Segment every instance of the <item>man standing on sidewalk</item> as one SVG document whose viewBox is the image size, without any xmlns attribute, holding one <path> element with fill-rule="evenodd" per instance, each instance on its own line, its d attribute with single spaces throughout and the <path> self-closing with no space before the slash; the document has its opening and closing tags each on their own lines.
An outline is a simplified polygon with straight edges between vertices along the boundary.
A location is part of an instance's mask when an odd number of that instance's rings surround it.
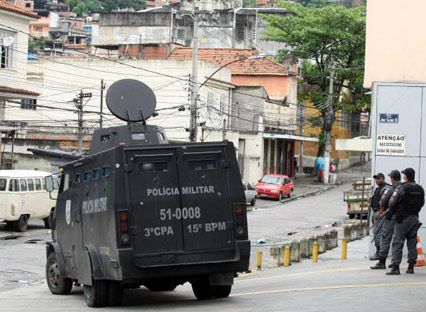
<svg viewBox="0 0 426 312">
<path fill-rule="evenodd" d="M 424 190 L 419 184 L 415 183 L 415 172 L 413 168 L 408 168 L 402 171 L 404 175 L 404 182 L 399 193 L 394 202 L 389 205 L 389 212 L 395 216 L 395 228 L 393 236 L 392 249 L 392 270 L 385 274 L 390 275 L 399 275 L 400 271 L 399 266 L 402 259 L 403 247 L 406 239 L 407 240 L 408 258 L 408 268 L 406 272 L 408 274 L 414 274 L 414 267 L 417 257 L 416 243 L 417 232 L 421 224 L 419 221 L 419 213 L 424 204 Z"/>
<path fill-rule="evenodd" d="M 379 173 L 373 176 L 373 177 L 377 186 L 370 201 L 371 208 L 375 216 L 378 211 L 379 211 L 381 207 L 387 206 L 387 203 L 389 199 L 393 189 L 391 185 L 387 184 L 385 181 L 385 177 L 383 173 Z M 374 242 L 376 247 L 376 251 L 375 256 L 370 258 L 370 260 L 379 260 L 380 241 L 381 237 L 382 229 L 379 222 L 374 218 L 373 219 L 374 228 L 373 226 Z"/>
<path fill-rule="evenodd" d="M 386 269 L 386 259 L 388 255 L 392 238 L 394 231 L 395 221 L 395 217 L 390 214 L 388 208 L 395 199 L 399 192 L 402 185 L 400 181 L 402 176 L 398 170 L 392 170 L 388 177 L 390 177 L 393 189 L 393 194 L 392 192 L 388 192 L 381 197 L 380 202 L 380 209 L 375 215 L 376 224 L 380 227 L 380 239 L 379 258 L 379 262 L 375 265 L 369 268 L 374 269 Z"/>
</svg>

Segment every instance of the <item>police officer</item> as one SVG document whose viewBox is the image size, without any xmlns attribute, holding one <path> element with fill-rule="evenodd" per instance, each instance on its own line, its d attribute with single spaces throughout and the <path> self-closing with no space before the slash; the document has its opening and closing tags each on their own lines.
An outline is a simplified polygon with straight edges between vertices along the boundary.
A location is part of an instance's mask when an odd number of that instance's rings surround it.
<svg viewBox="0 0 426 312">
<path fill-rule="evenodd" d="M 390 214 L 388 210 L 388 207 L 401 187 L 401 173 L 397 170 L 392 170 L 389 175 L 393 188 L 393 192 L 389 190 L 383 194 L 381 198 L 379 203 L 380 207 L 379 211 L 375 214 L 375 218 L 378 229 L 375 231 L 380 231 L 380 237 L 379 260 L 377 264 L 369 268 L 374 269 L 386 269 L 386 260 L 388 256 L 394 230 L 395 222 L 395 217 Z"/>
<path fill-rule="evenodd" d="M 421 224 L 419 221 L 419 213 L 424 203 L 424 190 L 419 184 L 415 183 L 415 172 L 413 168 L 408 168 L 402 171 L 404 175 L 404 182 L 399 192 L 395 198 L 394 202 L 390 203 L 389 209 L 391 214 L 395 216 L 395 220 L 396 222 L 393 237 L 392 248 L 392 270 L 385 274 L 390 275 L 399 275 L 400 273 L 399 267 L 402 257 L 404 243 L 407 239 L 408 259 L 408 268 L 406 272 L 408 274 L 414 274 L 414 267 L 417 257 L 416 242 L 417 232 Z"/>
<path fill-rule="evenodd" d="M 380 209 L 380 208 L 384 206 L 384 203 L 381 204 L 380 202 L 383 196 L 387 196 L 388 194 L 392 194 L 392 186 L 385 182 L 385 177 L 383 173 L 379 173 L 373 176 L 373 177 L 377 186 L 370 200 L 370 206 L 375 216 Z M 380 226 L 380 222 L 373 218 L 374 228 L 373 226 L 374 240 L 376 251 L 375 256 L 370 258 L 370 260 L 379 260 L 380 240 L 382 231 Z"/>
</svg>

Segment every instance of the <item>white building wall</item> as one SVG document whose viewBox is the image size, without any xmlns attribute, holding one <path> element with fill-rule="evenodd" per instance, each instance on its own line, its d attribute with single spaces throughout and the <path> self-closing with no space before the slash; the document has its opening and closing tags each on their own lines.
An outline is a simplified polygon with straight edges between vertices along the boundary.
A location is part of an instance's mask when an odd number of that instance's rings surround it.
<svg viewBox="0 0 426 312">
<path fill-rule="evenodd" d="M 160 61 L 126 60 L 117 62 L 95 59 L 53 58 L 52 59 L 29 62 L 28 69 L 29 74 L 26 83 L 27 87 L 36 92 L 40 93 L 37 103 L 37 110 L 25 110 L 11 103 L 6 109 L 6 119 L 26 121 L 31 125 L 61 126 L 72 132 L 77 130 L 76 126 L 77 118 L 75 111 L 67 111 L 63 109 L 76 110 L 73 101 L 81 90 L 93 93 L 92 98 L 88 99 L 85 105 L 84 124 L 90 130 L 99 126 L 100 91 L 101 79 L 106 83 L 105 95 L 109 86 L 115 81 L 126 78 L 137 79 L 143 82 L 152 88 L 157 98 L 157 109 L 159 109 L 159 116 L 150 119 L 148 123 L 165 127 L 169 138 L 182 140 L 187 139 L 189 133 L 184 130 L 189 126 L 189 76 L 192 64 L 190 61 Z M 212 91 L 220 95 L 226 94 L 226 90 L 205 86 L 199 90 L 200 117 L 205 117 L 207 111 L 209 118 L 199 119 L 199 122 L 206 121 L 206 126 L 215 127 L 219 126 L 218 122 L 222 117 L 218 115 L 216 110 L 208 110 L 203 100 L 207 97 L 207 92 Z M 198 75 L 200 83 L 218 67 L 206 62 L 200 62 Z M 109 115 L 104 116 L 104 127 L 123 123 L 110 114 L 104 101 L 104 112 Z M 230 71 L 225 68 L 215 74 L 215 78 L 226 82 L 231 80 Z M 183 105 L 186 111 L 178 111 L 177 106 Z M 169 110 L 170 106 L 175 108 Z"/>
<path fill-rule="evenodd" d="M 14 36 L 15 40 L 11 47 L 13 56 L 12 64 L 12 68 L 6 68 L 0 69 L 0 85 L 6 86 L 14 88 L 29 89 L 23 83 L 25 80 L 27 67 L 28 35 L 25 34 L 29 32 L 29 21 L 34 19 L 21 15 L 15 14 L 0 10 L 0 20 L 2 24 L 9 26 L 11 28 L 0 26 L 0 32 L 9 32 Z"/>
</svg>

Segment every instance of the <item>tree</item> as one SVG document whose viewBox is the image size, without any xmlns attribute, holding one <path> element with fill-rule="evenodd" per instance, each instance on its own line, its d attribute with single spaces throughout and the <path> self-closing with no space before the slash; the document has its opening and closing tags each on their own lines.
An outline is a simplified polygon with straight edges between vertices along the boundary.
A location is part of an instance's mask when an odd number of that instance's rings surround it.
<svg viewBox="0 0 426 312">
<path fill-rule="evenodd" d="M 319 146 L 317 156 L 324 156 L 326 145 L 326 137 L 331 138 L 331 131 L 335 118 L 335 113 L 340 110 L 349 111 L 355 111 L 361 107 L 365 107 L 369 102 L 365 95 L 365 91 L 362 87 L 364 61 L 366 17 L 365 7 L 348 8 L 338 5 L 330 5 L 322 7 L 305 7 L 298 3 L 282 1 L 278 4 L 294 14 L 285 17 L 277 16 L 265 16 L 268 26 L 265 32 L 265 39 L 285 43 L 288 48 L 279 51 L 279 58 L 296 57 L 300 59 L 304 83 L 310 87 L 303 89 L 299 97 L 313 102 L 320 112 L 320 117 L 313 121 L 321 126 Z M 334 72 L 334 91 L 332 96 L 333 102 L 332 111 L 328 111 L 325 103 L 328 96 L 331 72 Z"/>
</svg>

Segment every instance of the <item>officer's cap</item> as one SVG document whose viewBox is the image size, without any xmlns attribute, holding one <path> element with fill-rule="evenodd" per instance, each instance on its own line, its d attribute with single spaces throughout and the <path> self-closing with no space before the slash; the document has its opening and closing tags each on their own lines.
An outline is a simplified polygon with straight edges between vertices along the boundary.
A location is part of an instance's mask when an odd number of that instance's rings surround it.
<svg viewBox="0 0 426 312">
<path fill-rule="evenodd" d="M 412 168 L 407 168 L 401 172 L 410 180 L 414 180 L 415 176 L 415 170 Z"/>
<path fill-rule="evenodd" d="M 378 174 L 374 175 L 373 176 L 374 179 L 378 179 L 382 178 L 385 179 L 385 177 L 383 173 L 376 173 Z"/>
<path fill-rule="evenodd" d="M 399 171 L 397 170 L 393 170 L 387 175 L 390 177 L 394 179 L 399 181 L 400 179 L 401 181 L 401 175 Z"/>
</svg>

